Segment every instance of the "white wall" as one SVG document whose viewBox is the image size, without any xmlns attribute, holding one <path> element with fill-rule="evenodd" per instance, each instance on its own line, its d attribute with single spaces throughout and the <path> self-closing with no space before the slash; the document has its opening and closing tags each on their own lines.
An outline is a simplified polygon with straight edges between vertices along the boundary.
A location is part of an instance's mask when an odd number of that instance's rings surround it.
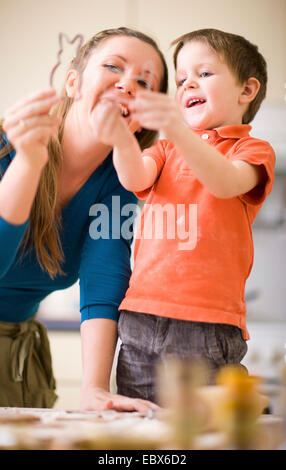
<svg viewBox="0 0 286 470">
<path fill-rule="evenodd" d="M 138 8 L 137 17 L 138 27 L 156 36 L 167 55 L 169 64 L 172 68 L 172 49 L 168 49 L 171 41 L 183 34 L 196 29 L 207 28 L 215 28 L 242 35 L 257 45 L 268 62 L 269 74 L 269 84 L 268 103 L 278 103 L 283 100 L 284 90 L 284 84 L 286 80 L 286 0 L 280 0 L 153 0 L 137 0 Z"/>
<path fill-rule="evenodd" d="M 285 92 L 284 85 L 286 81 L 286 0 L 200 0 L 127 0 L 0 0 L 0 41 L 1 63 L 0 115 L 4 114 L 4 110 L 22 95 L 49 85 L 49 74 L 56 61 L 58 49 L 58 32 L 64 32 L 71 38 L 79 31 L 87 39 L 93 34 L 103 29 L 125 25 L 137 28 L 154 37 L 159 43 L 166 55 L 170 69 L 170 91 L 174 90 L 172 66 L 172 51 L 169 47 L 170 42 L 181 34 L 198 28 L 213 27 L 244 35 L 259 46 L 269 65 L 269 89 L 267 101 L 272 104 L 282 103 Z"/>
<path fill-rule="evenodd" d="M 0 0 L 0 34 L 1 68 L 0 113 L 1 115 L 6 107 L 25 94 L 49 85 L 49 73 L 57 61 L 58 45 L 58 32 L 64 32 L 71 38 L 80 32 L 87 39 L 95 33 L 103 29 L 126 24 L 126 0 L 99 1 L 95 0 Z"/>
</svg>

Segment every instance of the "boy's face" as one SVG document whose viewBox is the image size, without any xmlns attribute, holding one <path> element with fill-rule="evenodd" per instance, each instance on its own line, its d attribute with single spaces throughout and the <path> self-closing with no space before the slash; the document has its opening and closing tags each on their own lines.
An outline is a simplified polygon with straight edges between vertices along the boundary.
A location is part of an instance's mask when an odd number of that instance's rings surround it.
<svg viewBox="0 0 286 470">
<path fill-rule="evenodd" d="M 177 87 L 176 100 L 179 105 L 186 123 L 191 127 L 201 129 L 211 129 L 224 126 L 241 124 L 243 115 L 245 111 L 245 106 L 240 101 L 240 97 L 244 88 L 244 84 L 239 84 L 237 79 L 229 68 L 216 52 L 212 50 L 207 43 L 198 41 L 192 41 L 185 44 L 179 52 L 177 59 L 176 81 Z"/>
</svg>

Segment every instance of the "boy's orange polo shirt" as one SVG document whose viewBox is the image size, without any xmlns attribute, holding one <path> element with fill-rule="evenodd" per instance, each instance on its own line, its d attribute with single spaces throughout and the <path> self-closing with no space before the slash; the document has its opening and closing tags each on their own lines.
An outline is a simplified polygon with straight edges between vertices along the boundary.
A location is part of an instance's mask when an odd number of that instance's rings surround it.
<svg viewBox="0 0 286 470">
<path fill-rule="evenodd" d="M 161 139 L 152 148 L 144 150 L 144 154 L 152 157 L 156 162 L 160 175 L 152 188 L 137 194 L 138 198 L 147 198 L 137 232 L 134 255 L 135 264 L 128 289 L 119 309 L 140 312 L 172 318 L 193 321 L 231 324 L 242 328 L 244 339 L 249 339 L 246 324 L 245 283 L 251 271 L 253 260 L 253 244 L 251 226 L 265 198 L 271 191 L 274 179 L 275 154 L 271 146 L 266 142 L 249 136 L 251 125 L 238 125 L 204 131 L 194 130 L 230 160 L 243 160 L 251 164 L 264 166 L 267 174 L 267 182 L 261 187 L 257 187 L 245 195 L 228 199 L 220 199 L 211 194 L 197 179 L 190 168 L 171 142 Z"/>
</svg>

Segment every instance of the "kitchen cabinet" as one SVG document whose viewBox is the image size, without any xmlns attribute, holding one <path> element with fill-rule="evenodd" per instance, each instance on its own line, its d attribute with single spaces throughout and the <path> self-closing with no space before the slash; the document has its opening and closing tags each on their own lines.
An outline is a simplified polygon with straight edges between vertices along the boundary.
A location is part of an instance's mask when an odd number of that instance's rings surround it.
<svg viewBox="0 0 286 470">
<path fill-rule="evenodd" d="M 53 331 L 49 330 L 48 333 L 52 357 L 53 367 L 57 388 L 58 399 L 55 405 L 55 408 L 74 409 L 79 409 L 81 379 L 82 375 L 81 354 L 81 348 L 80 335 L 78 331 Z"/>
</svg>

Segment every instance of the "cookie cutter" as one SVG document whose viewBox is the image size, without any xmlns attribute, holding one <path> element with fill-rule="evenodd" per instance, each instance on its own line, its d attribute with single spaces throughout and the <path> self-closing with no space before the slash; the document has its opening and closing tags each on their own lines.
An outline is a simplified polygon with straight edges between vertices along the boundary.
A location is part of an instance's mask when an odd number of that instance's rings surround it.
<svg viewBox="0 0 286 470">
<path fill-rule="evenodd" d="M 84 41 L 84 38 L 82 34 L 76 34 L 73 39 L 70 40 L 68 36 L 64 33 L 60 32 L 58 36 L 59 44 L 59 49 L 57 55 L 57 62 L 52 69 L 50 74 L 49 81 L 50 87 L 53 88 L 54 86 L 54 79 L 55 73 L 58 68 L 61 64 L 61 56 L 63 52 L 64 49 L 63 38 L 65 38 L 68 44 L 73 44 L 77 41 L 79 42 L 78 43 L 76 51 L 76 56 L 74 57 L 78 58 L 77 57 L 82 46 Z M 78 61 L 77 60 L 74 62 L 76 63 Z"/>
</svg>

